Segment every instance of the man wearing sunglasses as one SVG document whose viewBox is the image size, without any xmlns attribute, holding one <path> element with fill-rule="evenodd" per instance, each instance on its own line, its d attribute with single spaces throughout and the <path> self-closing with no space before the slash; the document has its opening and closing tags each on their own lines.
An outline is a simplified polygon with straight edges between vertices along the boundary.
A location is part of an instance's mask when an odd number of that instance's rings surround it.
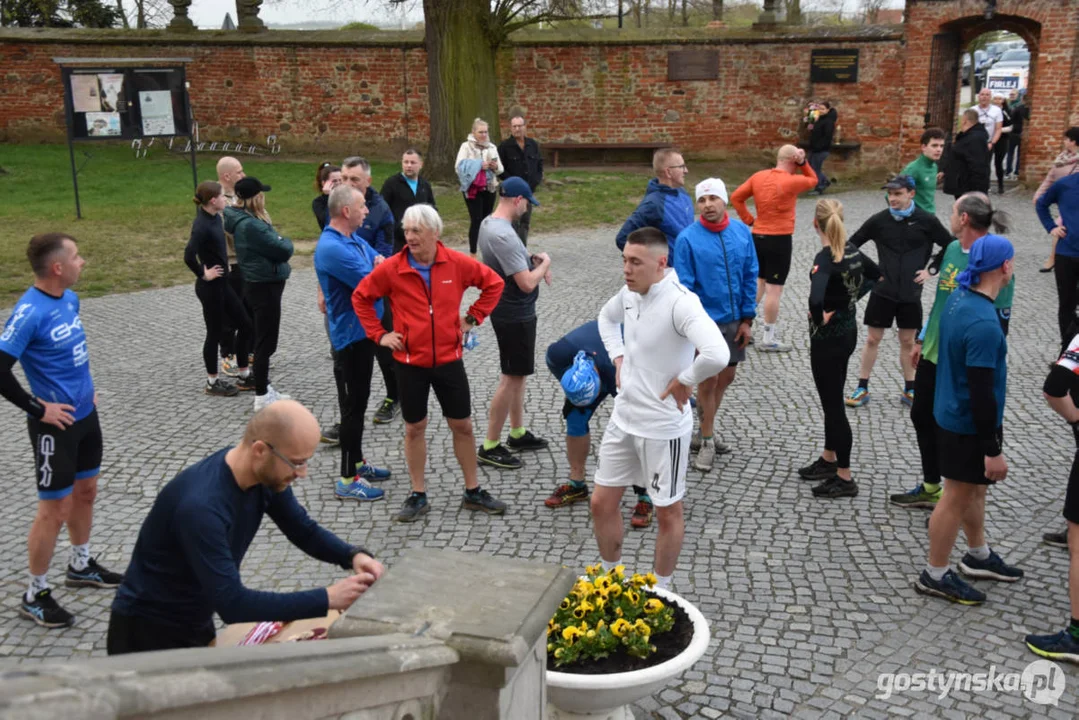
<svg viewBox="0 0 1079 720">
<path fill-rule="evenodd" d="M 317 524 L 297 501 L 290 486 L 298 478 L 307 477 L 307 464 L 321 440 L 318 422 L 308 410 L 295 401 L 284 400 L 268 406 L 253 416 L 239 446 L 223 449 L 181 472 L 161 490 L 140 531 L 129 567 L 112 606 L 107 643 L 109 655 L 207 645 L 215 638 L 214 613 L 227 623 L 292 620 L 325 616 L 330 609 L 344 611 L 382 575 L 384 567 L 365 550 L 351 545 Z M 341 566 L 352 574 L 328 587 L 285 593 L 255 591 L 244 586 L 238 569 L 266 514 L 294 545 L 315 559 Z"/>
</svg>

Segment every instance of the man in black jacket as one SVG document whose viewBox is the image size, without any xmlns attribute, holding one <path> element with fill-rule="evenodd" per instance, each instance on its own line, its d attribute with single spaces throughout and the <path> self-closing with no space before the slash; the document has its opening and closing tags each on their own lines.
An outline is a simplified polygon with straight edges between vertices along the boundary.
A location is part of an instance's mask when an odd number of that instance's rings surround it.
<svg viewBox="0 0 1079 720">
<path fill-rule="evenodd" d="M 526 181 L 533 192 L 543 180 L 543 164 L 539 146 L 534 139 L 526 137 L 526 121 L 522 114 L 517 113 L 510 117 L 511 136 L 503 141 L 498 147 L 498 153 L 505 169 L 500 178 L 504 180 L 513 177 L 519 177 Z M 532 207 L 529 203 L 525 214 L 513 224 L 514 229 L 523 243 L 527 245 Z"/>
<path fill-rule="evenodd" d="M 944 192 L 957 198 L 969 192 L 976 192 L 988 193 L 990 185 L 989 161 L 991 152 L 988 133 L 979 120 L 977 111 L 969 108 L 962 115 L 960 132 L 956 134 L 944 164 Z"/>
<path fill-rule="evenodd" d="M 889 207 L 869 218 L 850 238 L 850 242 L 860 248 L 871 240 L 876 245 L 881 278 L 874 287 L 865 308 L 864 323 L 868 329 L 866 343 L 863 348 L 858 386 L 846 400 L 848 407 L 859 407 L 867 403 L 870 397 L 868 389 L 870 375 L 875 364 L 884 332 L 895 324 L 898 328 L 900 347 L 900 363 L 904 378 L 904 386 L 900 399 L 909 406 L 913 403 L 915 368 L 911 360 L 915 337 L 922 325 L 922 287 L 929 274 L 927 269 L 935 243 L 944 249 L 952 240 L 951 234 L 933 214 L 919 208 L 914 203 L 916 188 L 915 179 L 908 175 L 897 175 L 882 187 L 887 190 Z"/>
<path fill-rule="evenodd" d="M 402 173 L 390 176 L 385 180 L 380 193 L 392 212 L 395 224 L 393 252 L 398 253 L 405 243 L 402 221 L 405 210 L 416 204 L 428 204 L 437 209 L 434 194 L 429 181 L 419 176 L 423 166 L 422 154 L 416 148 L 409 148 L 402 154 Z"/>
<path fill-rule="evenodd" d="M 822 171 L 823 164 L 830 152 L 833 142 L 837 120 L 837 111 L 832 106 L 830 101 L 825 101 L 821 104 L 826 112 L 811 126 L 809 145 L 810 152 L 808 162 L 818 178 L 818 184 L 815 190 L 818 194 L 822 194 L 831 183 Z"/>
</svg>

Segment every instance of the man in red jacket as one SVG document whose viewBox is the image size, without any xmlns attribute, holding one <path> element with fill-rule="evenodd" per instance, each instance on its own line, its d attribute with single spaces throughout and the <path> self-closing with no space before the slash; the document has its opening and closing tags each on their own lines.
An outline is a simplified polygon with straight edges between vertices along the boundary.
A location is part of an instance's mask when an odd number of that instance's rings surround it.
<svg viewBox="0 0 1079 720">
<path fill-rule="evenodd" d="M 429 511 L 424 474 L 427 453 L 425 436 L 429 391 L 433 389 L 452 433 L 455 454 L 465 477 L 464 508 L 502 515 L 508 506 L 479 487 L 469 385 L 462 359 L 462 323 L 466 332 L 482 322 L 497 305 L 505 283 L 493 270 L 464 254 L 447 248 L 438 240 L 444 226 L 436 210 L 428 204 L 418 204 L 406 209 L 402 223 L 407 246 L 381 264 L 361 281 L 352 295 L 353 305 L 367 335 L 381 345 L 392 348 L 397 365 L 398 397 L 406 426 L 405 451 L 412 491 L 395 520 L 410 523 Z M 384 330 L 373 305 L 380 298 L 386 298 L 392 311 L 394 331 Z M 458 313 L 463 295 L 468 287 L 480 288 L 481 294 L 462 319 Z"/>
</svg>

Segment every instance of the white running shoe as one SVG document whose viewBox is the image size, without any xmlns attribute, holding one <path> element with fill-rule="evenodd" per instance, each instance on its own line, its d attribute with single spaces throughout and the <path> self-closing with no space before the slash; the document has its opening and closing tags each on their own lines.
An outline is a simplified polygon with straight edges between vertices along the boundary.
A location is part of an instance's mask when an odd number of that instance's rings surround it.
<svg viewBox="0 0 1079 720">
<path fill-rule="evenodd" d="M 792 345 L 780 341 L 777 339 L 770 342 L 763 342 L 755 344 L 756 349 L 761 352 L 789 352 L 793 349 Z"/>
<path fill-rule="evenodd" d="M 279 400 L 287 400 L 292 398 L 289 395 L 277 392 L 270 384 L 265 395 L 256 395 L 254 399 L 254 411 L 257 412 L 275 402 Z"/>
<path fill-rule="evenodd" d="M 705 472 L 710 471 L 713 466 L 715 455 L 715 448 L 713 440 L 703 441 L 694 461 L 693 465 L 698 470 Z"/>
</svg>

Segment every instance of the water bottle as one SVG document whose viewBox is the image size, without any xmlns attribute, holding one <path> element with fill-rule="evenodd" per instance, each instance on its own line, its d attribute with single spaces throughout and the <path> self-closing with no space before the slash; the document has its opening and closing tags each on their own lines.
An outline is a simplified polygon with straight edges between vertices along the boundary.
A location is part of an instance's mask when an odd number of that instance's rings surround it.
<svg viewBox="0 0 1079 720">
<path fill-rule="evenodd" d="M 478 334 L 475 328 L 474 328 L 464 333 L 463 340 L 463 345 L 464 349 L 470 351 L 476 348 L 479 344 Z"/>
</svg>

